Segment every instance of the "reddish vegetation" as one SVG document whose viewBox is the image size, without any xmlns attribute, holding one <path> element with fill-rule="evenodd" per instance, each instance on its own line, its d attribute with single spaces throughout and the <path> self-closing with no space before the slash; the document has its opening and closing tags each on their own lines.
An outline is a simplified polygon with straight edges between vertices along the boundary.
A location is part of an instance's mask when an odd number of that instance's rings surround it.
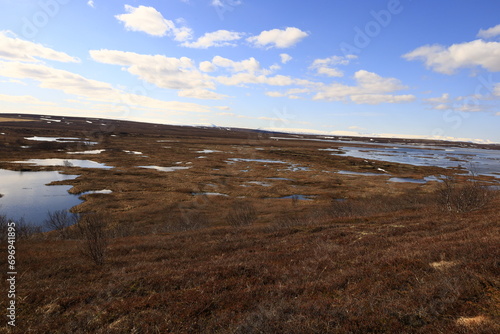
<svg viewBox="0 0 500 334">
<path fill-rule="evenodd" d="M 80 211 L 92 210 L 109 217 L 107 250 L 102 266 L 81 255 L 85 242 L 74 227 L 63 240 L 60 233 L 37 235 L 18 241 L 17 326 L 12 332 L 27 333 L 299 333 L 496 333 L 500 331 L 500 249 L 499 198 L 488 192 L 488 200 L 469 212 L 451 212 L 440 202 L 442 191 L 435 182 L 423 185 L 386 183 L 386 177 L 356 176 L 317 172 L 323 170 L 373 171 L 382 166 L 394 176 L 419 177 L 444 172 L 439 168 L 415 167 L 334 156 L 319 150 L 333 145 L 316 142 L 276 142 L 244 131 L 221 135 L 215 130 L 194 129 L 184 135 L 176 128 L 160 129 L 144 125 L 126 128 L 127 135 L 106 136 L 97 147 L 111 151 L 87 158 L 119 167 L 108 171 L 79 169 L 80 178 L 69 182 L 76 190 L 111 189 L 113 194 L 88 195 Z M 13 159 L 64 155 L 47 148 L 37 148 L 28 153 L 14 147 L 29 132 L 38 135 L 77 135 L 84 123 L 73 126 L 74 134 L 64 132 L 56 126 L 23 124 L 9 123 L 6 132 L 19 135 L 1 143 L 0 152 L 11 152 Z M 277 171 L 256 162 L 225 164 L 229 157 L 285 160 L 309 167 L 314 171 Z M 177 161 L 193 161 L 193 168 L 168 173 L 134 168 L 145 160 L 147 165 L 172 166 Z M 311 201 L 267 198 L 294 195 L 298 190 L 303 194 L 317 196 Z M 220 150 L 205 159 L 196 159 L 201 153 L 191 153 L 192 148 Z M 118 153 L 118 149 L 142 151 L 148 158 Z M 191 192 L 223 192 L 229 196 L 193 196 Z M 271 182 L 269 187 L 252 184 L 242 188 L 249 181 Z M 269 181 L 269 176 L 293 179 Z M 6 256 L 2 255 L 1 264 L 4 273 Z M 6 300 L 1 298 L 0 308 L 6 309 Z M 173 146 L 167 153 L 160 146 Z M 241 172 L 248 164 L 250 171 Z M 177 140 L 170 143 L 157 140 Z"/>
</svg>

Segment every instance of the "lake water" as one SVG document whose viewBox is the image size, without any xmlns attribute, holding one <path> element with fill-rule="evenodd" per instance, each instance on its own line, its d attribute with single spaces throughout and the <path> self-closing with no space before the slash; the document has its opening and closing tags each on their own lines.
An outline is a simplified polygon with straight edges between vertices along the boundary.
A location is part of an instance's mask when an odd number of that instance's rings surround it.
<svg viewBox="0 0 500 334">
<path fill-rule="evenodd" d="M 472 168 L 473 172 L 482 175 L 489 175 L 500 179 L 500 150 L 495 150 L 452 147 L 446 148 L 440 147 L 424 146 L 418 147 L 406 145 L 391 145 L 391 147 L 358 147 L 344 146 L 339 148 L 348 156 L 366 159 L 408 164 L 418 166 L 434 166 L 446 168 L 455 167 L 462 167 L 466 171 Z M 339 153 L 332 153 L 336 155 Z"/>
<path fill-rule="evenodd" d="M 22 161 L 14 161 L 11 163 L 20 163 L 33 165 L 40 166 L 64 166 L 71 167 L 92 168 L 105 168 L 103 169 L 115 168 L 112 166 L 107 166 L 102 163 L 98 163 L 90 160 L 68 159 L 30 159 Z"/>
<path fill-rule="evenodd" d="M 0 199 L 0 213 L 12 219 L 19 219 L 24 218 L 27 223 L 32 223 L 38 225 L 42 225 L 47 216 L 47 211 L 66 210 L 83 202 L 78 195 L 69 194 L 68 191 L 72 186 L 68 185 L 55 185 L 47 186 L 46 184 L 56 181 L 69 180 L 75 179 L 79 175 L 66 175 L 56 171 L 23 172 L 17 171 L 13 171 L 0 169 L 0 194 L 4 195 Z"/>
</svg>

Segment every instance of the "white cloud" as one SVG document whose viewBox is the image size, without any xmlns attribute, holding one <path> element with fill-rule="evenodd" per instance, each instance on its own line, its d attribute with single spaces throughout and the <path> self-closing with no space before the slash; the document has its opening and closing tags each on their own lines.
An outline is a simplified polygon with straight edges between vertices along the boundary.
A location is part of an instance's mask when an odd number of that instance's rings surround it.
<svg viewBox="0 0 500 334">
<path fill-rule="evenodd" d="M 338 69 L 330 66 L 341 65 L 348 65 L 351 60 L 358 57 L 355 55 L 348 55 L 344 57 L 342 56 L 334 56 L 327 58 L 319 59 L 315 59 L 311 65 L 310 65 L 309 69 L 315 70 L 318 75 L 325 75 L 331 77 L 341 77 L 344 75 L 343 72 Z"/>
<path fill-rule="evenodd" d="M 476 41 L 467 42 L 459 44 L 455 44 L 447 48 L 440 45 L 428 45 L 420 47 L 402 56 L 408 60 L 423 60 L 427 67 L 437 72 L 449 75 L 455 73 L 458 69 L 466 67 L 474 67 L 479 66 L 484 68 L 489 71 L 495 72 L 500 71 L 500 42 L 486 42 L 482 40 L 474 40 Z"/>
<path fill-rule="evenodd" d="M 291 60 L 292 60 L 292 57 L 289 55 L 285 53 L 281 53 L 283 54 L 280 54 L 281 61 L 284 65 L 285 64 Z"/>
<path fill-rule="evenodd" d="M 204 61 L 200 63 L 199 66 L 200 71 L 205 72 L 212 72 L 216 70 L 216 67 L 209 61 Z"/>
<path fill-rule="evenodd" d="M 356 103 L 367 103 L 371 104 L 386 103 L 393 103 L 410 102 L 414 100 L 414 96 L 410 95 L 403 95 L 399 96 L 391 95 L 383 95 L 407 88 L 398 79 L 392 78 L 384 78 L 374 73 L 363 70 L 355 72 L 354 78 L 358 84 L 354 86 L 350 86 L 338 83 L 335 83 L 321 87 L 318 93 L 312 98 L 315 100 L 342 101 L 348 99 Z"/>
<path fill-rule="evenodd" d="M 65 53 L 53 50 L 40 44 L 24 40 L 17 38 L 11 31 L 0 31 L 0 58 L 16 61 L 41 62 L 38 58 L 63 62 L 79 62 L 79 58 L 72 57 Z"/>
<path fill-rule="evenodd" d="M 253 57 L 246 59 L 242 61 L 235 61 L 225 58 L 219 56 L 215 56 L 212 60 L 212 64 L 217 67 L 221 67 L 226 68 L 233 72 L 244 72 L 253 73 L 261 70 L 261 66 L 259 62 Z"/>
<path fill-rule="evenodd" d="M 263 75 L 257 75 L 250 73 L 237 73 L 232 76 L 220 76 L 215 78 L 218 82 L 225 85 L 234 86 L 245 84 L 264 84 L 276 86 L 285 86 L 293 84 L 294 80 L 290 77 L 281 75 L 270 77 Z"/>
<path fill-rule="evenodd" d="M 477 37 L 484 38 L 486 39 L 489 38 L 495 37 L 500 35 L 500 24 L 485 30 L 482 29 L 478 32 Z"/>
<path fill-rule="evenodd" d="M 183 42 L 182 46 L 193 48 L 197 48 L 204 49 L 211 47 L 234 46 L 237 44 L 231 42 L 241 39 L 243 35 L 243 33 L 229 31 L 227 30 L 219 30 L 211 33 L 206 33 L 193 42 Z"/>
<path fill-rule="evenodd" d="M 93 0 L 89 0 L 87 3 L 87 5 L 93 8 L 94 8 L 94 1 Z"/>
<path fill-rule="evenodd" d="M 219 94 L 215 92 L 204 89 L 190 89 L 188 90 L 183 90 L 179 91 L 178 96 L 183 97 L 195 98 L 200 99 L 211 99 L 218 100 L 223 99 L 228 97 L 227 95 Z"/>
<path fill-rule="evenodd" d="M 416 97 L 413 95 L 395 95 L 373 94 L 364 94 L 360 95 L 354 95 L 350 97 L 353 102 L 357 104 L 370 104 L 374 105 L 382 103 L 406 103 L 415 101 Z"/>
<path fill-rule="evenodd" d="M 303 39 L 309 35 L 305 32 L 297 28 L 293 27 L 288 27 L 283 30 L 278 29 L 274 29 L 266 31 L 262 31 L 258 36 L 254 36 L 247 38 L 247 41 L 251 43 L 256 47 L 281 48 L 288 48 L 293 46 L 299 42 Z"/>
<path fill-rule="evenodd" d="M 233 6 L 241 5 L 244 2 L 240 0 L 212 0 L 211 2 L 211 6 L 218 7 L 224 7 L 228 5 Z M 226 3 L 227 1 L 227 5 Z"/>
<path fill-rule="evenodd" d="M 88 52 L 94 60 L 102 63 L 127 66 L 127 71 L 143 80 L 162 88 L 173 89 L 214 89 L 215 86 L 211 78 L 206 74 L 202 73 L 196 68 L 194 63 L 190 58 L 184 57 L 179 58 L 167 57 L 163 55 L 145 55 L 131 52 L 127 52 L 115 50 L 92 50 Z"/>
<path fill-rule="evenodd" d="M 142 6 L 136 7 L 125 5 L 125 10 L 127 14 L 114 15 L 116 19 L 124 23 L 126 29 L 132 31 L 137 31 L 144 32 L 150 35 L 160 37 L 166 36 L 168 34 L 173 35 L 176 41 L 185 41 L 192 38 L 192 30 L 187 27 L 182 27 L 178 28 L 173 21 L 165 19 L 162 14 L 153 7 Z"/>
<path fill-rule="evenodd" d="M 41 64 L 37 64 L 16 62 L 0 62 L 0 72 L 2 76 L 20 79 L 31 79 L 39 82 L 41 88 L 60 90 L 69 95 L 74 95 L 85 98 L 92 101 L 96 101 L 113 103 L 120 106 L 135 106 L 150 109 L 160 109 L 166 112 L 208 112 L 210 107 L 198 104 L 173 101 L 164 101 L 136 94 L 128 93 L 112 87 L 109 83 L 89 79 L 77 74 L 63 70 L 52 68 Z"/>
<path fill-rule="evenodd" d="M 430 98 L 424 99 L 424 101 L 433 104 L 438 104 L 449 103 L 450 101 L 450 97 L 448 93 L 445 93 L 440 96 L 441 97 Z"/>
</svg>

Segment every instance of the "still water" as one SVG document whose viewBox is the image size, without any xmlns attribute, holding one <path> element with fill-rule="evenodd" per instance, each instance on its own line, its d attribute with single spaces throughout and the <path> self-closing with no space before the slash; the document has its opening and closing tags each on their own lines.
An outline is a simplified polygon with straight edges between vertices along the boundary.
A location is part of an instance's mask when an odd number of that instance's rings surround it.
<svg viewBox="0 0 500 334">
<path fill-rule="evenodd" d="M 377 160 L 421 166 L 434 166 L 446 168 L 455 167 L 462 167 L 464 171 L 471 170 L 476 174 L 493 176 L 500 179 L 500 151 L 483 149 L 450 147 L 449 148 L 435 147 L 418 147 L 406 145 L 399 145 L 390 147 L 352 147 L 344 146 L 339 148 L 348 156 L 373 160 Z M 332 153 L 336 155 L 340 153 Z"/>
<path fill-rule="evenodd" d="M 66 210 L 83 202 L 78 195 L 69 194 L 68 191 L 72 186 L 68 185 L 46 185 L 54 181 L 71 180 L 77 178 L 79 175 L 66 175 L 56 171 L 23 172 L 0 169 L 0 192 L 3 196 L 0 199 L 0 214 L 5 215 L 9 218 L 17 220 L 23 218 L 27 223 L 31 223 L 37 225 L 42 225 L 47 216 L 47 211 Z"/>
</svg>

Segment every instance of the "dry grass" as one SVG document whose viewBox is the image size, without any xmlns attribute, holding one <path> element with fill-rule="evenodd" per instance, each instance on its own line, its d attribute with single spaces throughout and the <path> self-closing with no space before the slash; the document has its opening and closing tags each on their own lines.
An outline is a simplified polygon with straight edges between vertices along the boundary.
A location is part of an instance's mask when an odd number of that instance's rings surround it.
<svg viewBox="0 0 500 334">
<path fill-rule="evenodd" d="M 0 117 L 0 122 L 20 122 L 35 121 L 33 120 L 21 118 L 12 118 L 4 117 Z"/>
<path fill-rule="evenodd" d="M 426 333 L 496 333 L 500 331 L 500 250 L 499 197 L 493 198 L 478 210 L 453 213 L 441 210 L 437 203 L 437 185 L 433 183 L 422 185 L 387 183 L 387 176 L 370 177 L 335 174 L 337 170 L 370 171 L 381 167 L 400 177 L 421 177 L 444 172 L 438 168 L 401 165 L 332 156 L 318 149 L 333 145 L 317 142 L 272 141 L 254 134 L 216 134 L 215 130 L 184 133 L 176 128 L 127 127 L 118 121 L 95 148 L 107 149 L 99 155 L 82 157 L 116 166 L 113 170 L 95 170 L 66 167 L 64 171 L 82 174 L 78 179 L 66 181 L 76 193 L 89 190 L 112 189 L 112 194 L 85 195 L 86 202 L 74 209 L 80 212 L 92 211 L 108 214 L 111 220 L 105 231 L 109 237 L 103 264 L 98 265 L 81 257 L 82 240 L 59 240 L 47 233 L 36 239 L 21 239 L 18 244 L 18 327 L 11 332 L 28 333 Z M 40 124 L 40 128 L 13 126 L 5 130 L 12 134 L 0 149 L 12 153 L 11 159 L 54 157 L 67 157 L 66 153 L 39 146 L 29 152 L 18 149 L 26 135 L 79 136 L 93 129 L 82 121 L 65 132 L 53 124 Z M 252 162 L 227 163 L 228 158 L 275 159 L 309 167 L 311 171 L 291 171 L 282 166 Z M 141 165 L 193 166 L 189 169 L 167 172 L 136 168 Z M 315 196 L 311 201 L 273 198 L 295 194 Z M 197 159 L 203 149 L 219 150 L 204 159 Z M 201 192 L 219 192 L 230 196 L 193 196 Z M 146 157 L 124 153 L 123 149 L 142 152 Z M 269 188 L 247 181 L 271 182 Z M 5 309 L 7 300 L 1 298 L 0 308 Z M 4 272 L 6 256 L 2 256 L 1 265 Z M 277 177 L 289 180 L 270 180 Z"/>
</svg>

